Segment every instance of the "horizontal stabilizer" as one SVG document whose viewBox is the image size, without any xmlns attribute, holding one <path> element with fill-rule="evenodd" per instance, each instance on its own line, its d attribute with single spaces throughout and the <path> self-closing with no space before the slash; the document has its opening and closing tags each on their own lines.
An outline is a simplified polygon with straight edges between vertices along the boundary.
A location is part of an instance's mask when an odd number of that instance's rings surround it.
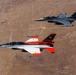
<svg viewBox="0 0 76 75">
<path fill-rule="evenodd" d="M 33 56 L 41 56 L 41 54 L 39 53 L 34 53 Z"/>
<path fill-rule="evenodd" d="M 53 53 L 55 53 L 55 49 L 53 48 L 46 48 L 47 51 Z"/>
</svg>

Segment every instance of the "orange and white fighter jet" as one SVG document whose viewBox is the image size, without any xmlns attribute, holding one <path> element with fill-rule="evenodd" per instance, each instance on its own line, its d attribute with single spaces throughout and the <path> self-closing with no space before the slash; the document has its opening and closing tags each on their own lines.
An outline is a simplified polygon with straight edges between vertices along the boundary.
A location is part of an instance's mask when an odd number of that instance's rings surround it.
<svg viewBox="0 0 76 75">
<path fill-rule="evenodd" d="M 53 46 L 54 41 L 52 41 L 54 38 L 56 34 L 51 34 L 42 41 L 38 41 L 38 36 L 31 36 L 33 37 L 28 40 L 24 42 L 12 42 L 4 44 L 0 44 L 0 47 L 3 48 L 11 48 L 15 50 L 17 50 L 17 49 L 22 51 L 23 52 L 28 52 L 34 55 L 35 56 L 41 56 L 41 51 L 43 51 L 43 49 L 46 49 L 48 52 L 55 53 L 55 50 Z"/>
</svg>

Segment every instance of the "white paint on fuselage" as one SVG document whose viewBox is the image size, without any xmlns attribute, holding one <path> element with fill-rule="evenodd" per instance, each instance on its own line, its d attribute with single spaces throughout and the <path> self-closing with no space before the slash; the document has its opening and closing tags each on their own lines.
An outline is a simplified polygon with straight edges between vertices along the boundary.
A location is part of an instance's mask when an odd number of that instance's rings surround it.
<svg viewBox="0 0 76 75">
<path fill-rule="evenodd" d="M 16 48 L 21 49 L 34 48 L 40 48 L 38 49 L 43 48 L 41 49 L 49 48 L 53 48 L 49 46 L 51 45 L 2 45 L 1 48 Z"/>
<path fill-rule="evenodd" d="M 49 47 L 50 49 L 50 45 L 23 45 L 21 46 L 16 47 L 18 48 L 22 48 L 20 49 L 24 48 L 22 49 L 27 48 L 48 48 Z"/>
</svg>

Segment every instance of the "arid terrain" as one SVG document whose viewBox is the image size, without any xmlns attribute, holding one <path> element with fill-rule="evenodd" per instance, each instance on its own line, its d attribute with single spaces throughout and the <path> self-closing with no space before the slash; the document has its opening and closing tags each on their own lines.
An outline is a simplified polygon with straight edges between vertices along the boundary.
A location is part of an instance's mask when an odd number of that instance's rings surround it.
<svg viewBox="0 0 76 75">
<path fill-rule="evenodd" d="M 75 22 L 71 23 L 75 26 L 71 27 L 67 27 L 58 25 L 53 24 L 55 23 L 41 22 L 36 22 L 35 20 L 41 17 L 47 16 L 51 16 L 55 15 L 56 16 L 60 14 L 61 13 L 67 13 L 68 16 L 72 15 L 75 11 L 76 13 L 76 0 L 0 0 L 0 44 L 7 43 L 7 42 L 20 41 L 25 41 L 30 38 L 26 36 L 31 35 L 38 35 L 40 40 L 42 40 L 50 34 L 52 33 L 56 33 L 57 34 L 54 40 L 55 42 L 54 46 L 56 51 L 56 53 L 52 54 L 53 53 L 48 53 L 45 49 L 42 53 L 42 56 L 40 57 L 35 57 L 33 56 L 29 53 L 27 53 L 15 50 L 3 48 L 0 48 L 0 75 L 76 75 L 76 24 Z M 31 56 L 33 57 L 30 57 Z"/>
</svg>

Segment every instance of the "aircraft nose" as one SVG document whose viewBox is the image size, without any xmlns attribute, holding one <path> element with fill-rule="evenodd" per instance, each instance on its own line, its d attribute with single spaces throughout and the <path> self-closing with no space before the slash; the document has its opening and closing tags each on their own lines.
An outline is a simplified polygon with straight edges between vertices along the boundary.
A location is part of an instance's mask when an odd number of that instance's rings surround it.
<svg viewBox="0 0 76 75">
<path fill-rule="evenodd" d="M 1 43 L 0 46 L 2 46 Z"/>
<path fill-rule="evenodd" d="M 1 48 L 2 46 L 2 48 L 6 46 L 2 44 L 3 45 L 0 45 Z"/>
<path fill-rule="evenodd" d="M 1 48 L 3 46 L 1 45 L 0 45 Z"/>
<path fill-rule="evenodd" d="M 40 19 L 36 19 L 36 21 L 44 21 L 46 19 L 42 18 L 38 18 Z"/>
</svg>

